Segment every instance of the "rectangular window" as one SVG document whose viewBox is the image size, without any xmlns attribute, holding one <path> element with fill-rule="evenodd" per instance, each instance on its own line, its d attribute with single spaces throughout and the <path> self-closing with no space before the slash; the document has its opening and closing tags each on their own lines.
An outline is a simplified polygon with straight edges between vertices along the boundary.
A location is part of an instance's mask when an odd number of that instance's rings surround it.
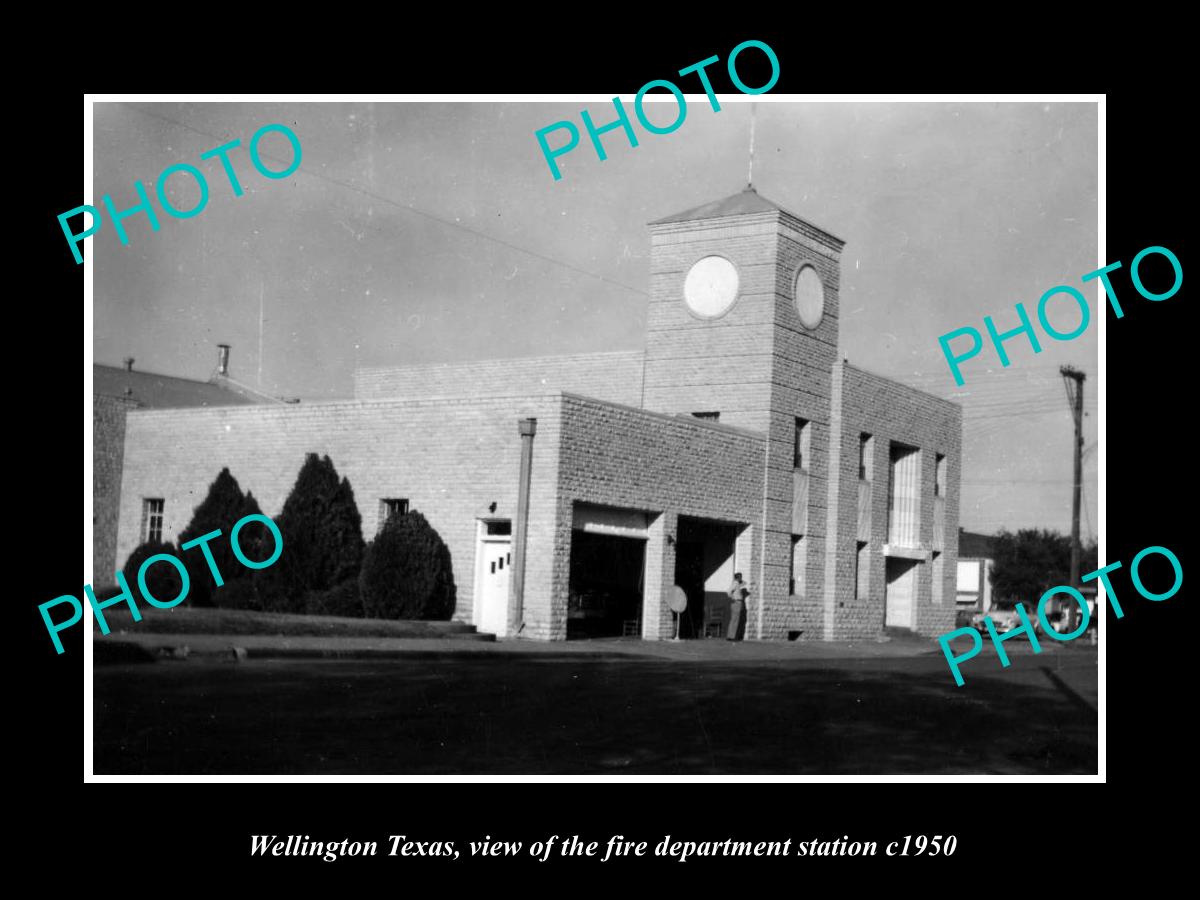
<svg viewBox="0 0 1200 900">
<path fill-rule="evenodd" d="M 144 498 L 143 505 L 143 542 L 161 542 L 163 537 L 163 527 L 165 500 L 161 498 Z"/>
<path fill-rule="evenodd" d="M 512 525 L 511 520 L 496 520 L 485 522 L 487 535 L 500 536 L 511 535 L 512 531 Z"/>
<path fill-rule="evenodd" d="M 806 574 L 807 542 L 803 535 L 793 535 L 789 577 L 789 594 L 804 597 L 806 593 Z"/>
<path fill-rule="evenodd" d="M 867 542 L 859 541 L 856 548 L 855 598 L 861 600 L 867 599 L 869 584 L 869 566 L 870 556 Z"/>
<path fill-rule="evenodd" d="M 935 496 L 942 497 L 946 496 L 947 461 L 945 454 L 936 454 L 935 487 Z"/>
<path fill-rule="evenodd" d="M 794 468 L 808 472 L 811 452 L 811 423 L 807 420 L 796 417 L 794 435 Z"/>
<path fill-rule="evenodd" d="M 872 435 L 865 433 L 860 434 L 859 457 L 859 479 L 865 481 L 871 481 L 873 478 L 873 439 Z"/>
<path fill-rule="evenodd" d="M 719 417 L 720 413 L 716 411 L 712 411 L 708 412 L 693 412 L 692 416 L 698 419 L 702 419 L 712 421 L 719 421 Z"/>
<path fill-rule="evenodd" d="M 890 448 L 890 463 L 888 501 L 889 515 L 888 542 L 909 547 L 917 547 L 920 530 L 921 453 L 918 448 L 892 441 Z"/>
<path fill-rule="evenodd" d="M 943 553 L 938 551 L 933 551 L 931 557 L 932 567 L 932 601 L 934 605 L 941 605 L 943 598 L 943 589 L 945 577 L 943 557 Z"/>
<path fill-rule="evenodd" d="M 385 522 L 395 515 L 403 515 L 408 512 L 409 502 L 407 499 L 394 498 L 381 498 L 379 508 L 379 529 L 382 529 Z"/>
</svg>

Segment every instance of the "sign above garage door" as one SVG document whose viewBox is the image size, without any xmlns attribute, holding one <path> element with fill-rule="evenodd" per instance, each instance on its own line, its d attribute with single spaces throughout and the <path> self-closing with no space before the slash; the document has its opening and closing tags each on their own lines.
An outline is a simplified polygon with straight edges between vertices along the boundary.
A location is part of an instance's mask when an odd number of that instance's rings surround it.
<svg viewBox="0 0 1200 900">
<path fill-rule="evenodd" d="M 646 539 L 651 514 L 639 510 L 580 503 L 575 503 L 573 513 L 573 529 L 592 533 L 631 538 Z"/>
</svg>

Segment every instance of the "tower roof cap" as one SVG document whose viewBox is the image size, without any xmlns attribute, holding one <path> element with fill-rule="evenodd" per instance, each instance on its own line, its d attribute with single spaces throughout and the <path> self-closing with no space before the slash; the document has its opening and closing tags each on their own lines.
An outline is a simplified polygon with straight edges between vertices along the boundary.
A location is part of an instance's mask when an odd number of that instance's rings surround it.
<svg viewBox="0 0 1200 900">
<path fill-rule="evenodd" d="M 786 211 L 783 207 L 759 195 L 751 184 L 741 191 L 719 200 L 707 203 L 651 222 L 652 225 L 692 220 L 751 214 L 775 210 Z"/>
<path fill-rule="evenodd" d="M 832 239 L 837 247 L 844 245 L 844 241 L 826 230 L 811 223 L 780 205 L 759 194 L 752 184 L 748 184 L 743 190 L 735 194 L 650 222 L 651 226 L 700 220 L 758 214 L 766 212 L 782 212 L 791 219 L 798 221 Z"/>
</svg>

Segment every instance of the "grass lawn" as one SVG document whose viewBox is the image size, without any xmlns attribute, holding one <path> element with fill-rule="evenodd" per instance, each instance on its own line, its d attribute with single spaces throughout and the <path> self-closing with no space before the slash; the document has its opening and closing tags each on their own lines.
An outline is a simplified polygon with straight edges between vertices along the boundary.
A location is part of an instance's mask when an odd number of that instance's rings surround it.
<svg viewBox="0 0 1200 900">
<path fill-rule="evenodd" d="M 127 607 L 112 607 L 104 612 L 112 634 L 133 631 L 164 634 L 280 635 L 291 636 L 343 636 L 421 638 L 443 637 L 449 632 L 472 630 L 467 626 L 458 622 L 367 619 L 192 607 L 185 604 L 169 609 L 141 607 L 142 621 L 135 623 Z"/>
</svg>

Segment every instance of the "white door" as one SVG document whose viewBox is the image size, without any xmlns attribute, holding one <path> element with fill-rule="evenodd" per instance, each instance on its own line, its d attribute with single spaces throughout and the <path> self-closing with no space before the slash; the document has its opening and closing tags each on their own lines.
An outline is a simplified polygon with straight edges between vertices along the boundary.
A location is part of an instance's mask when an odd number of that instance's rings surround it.
<svg viewBox="0 0 1200 900">
<path fill-rule="evenodd" d="M 885 626 L 913 629 L 913 618 L 918 563 L 912 560 L 891 557 L 887 559 L 886 567 Z"/>
<path fill-rule="evenodd" d="M 481 631 L 502 636 L 506 634 L 508 610 L 509 578 L 511 566 L 511 540 L 480 540 L 478 548 L 479 568 L 477 629 Z"/>
</svg>

